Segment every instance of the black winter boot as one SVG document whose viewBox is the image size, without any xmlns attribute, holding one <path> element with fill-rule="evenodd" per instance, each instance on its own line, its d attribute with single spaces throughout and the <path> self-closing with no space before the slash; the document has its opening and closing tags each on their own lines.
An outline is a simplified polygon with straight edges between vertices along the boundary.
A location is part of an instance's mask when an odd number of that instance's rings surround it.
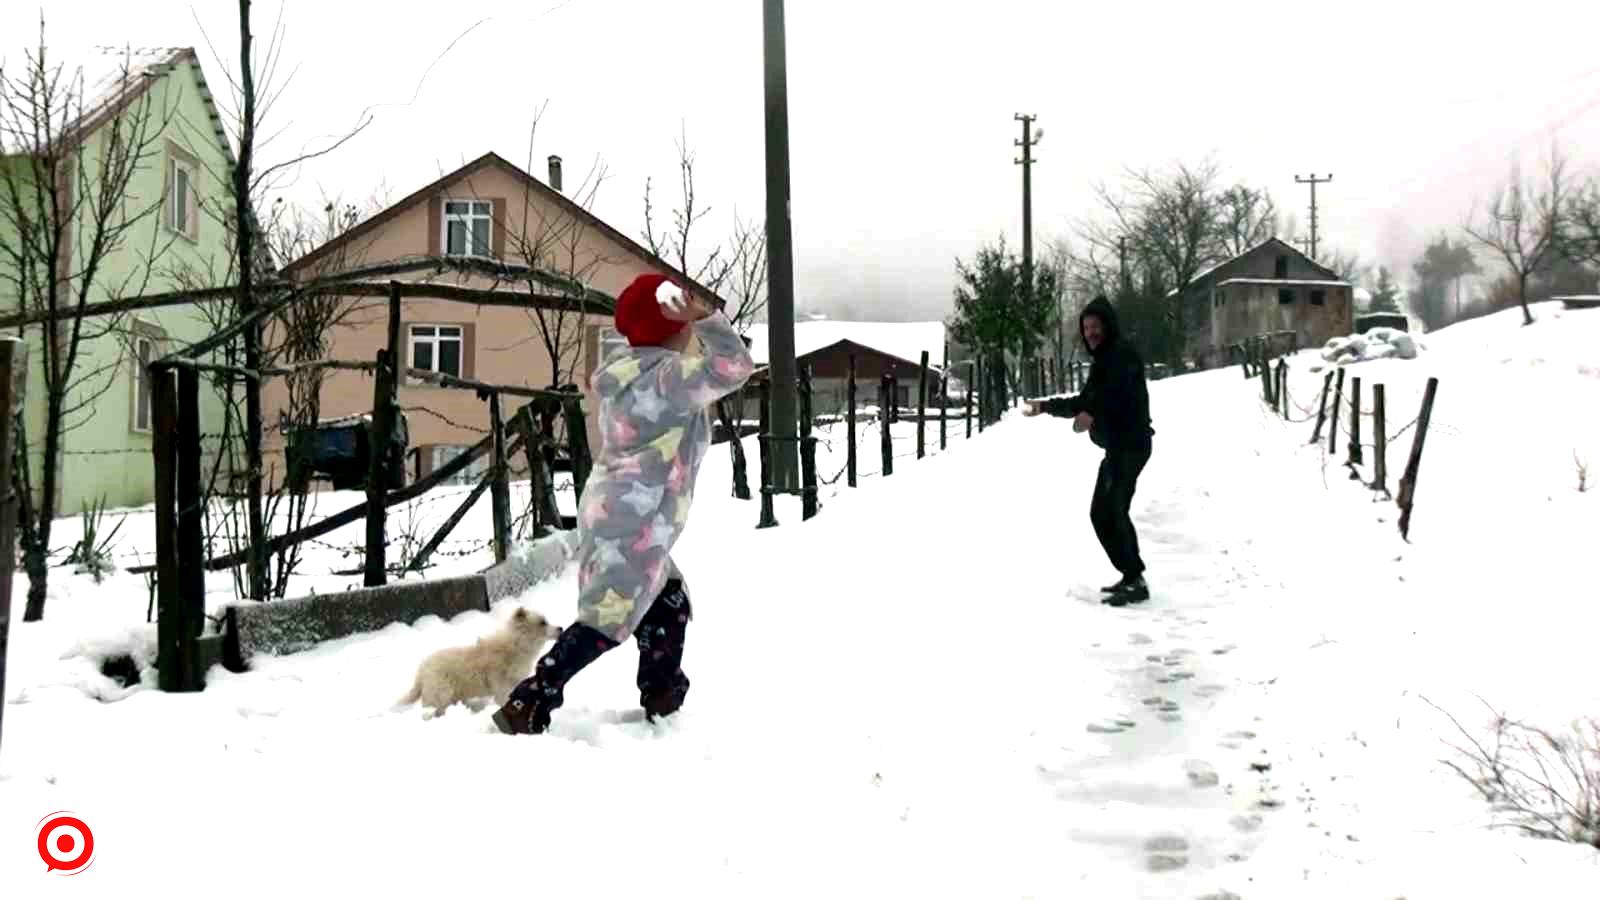
<svg viewBox="0 0 1600 900">
<path fill-rule="evenodd" d="M 551 713 L 564 703 L 563 688 L 569 679 L 604 653 L 618 646 L 617 642 L 587 625 L 575 624 L 565 630 L 537 664 L 534 674 L 520 682 L 511 692 L 507 703 L 493 714 L 492 720 L 504 734 L 540 734 L 550 725 Z"/>
<path fill-rule="evenodd" d="M 1137 576 L 1133 576 L 1123 575 L 1116 583 L 1111 585 L 1102 587 L 1101 592 L 1105 594 L 1113 594 L 1118 593 L 1127 589 L 1133 581 L 1137 580 Z"/>
<path fill-rule="evenodd" d="M 672 715 L 681 707 L 691 683 L 681 667 L 687 625 L 693 615 L 686 586 L 678 579 L 672 579 L 665 586 L 644 616 L 634 634 L 639 649 L 639 659 L 636 682 L 640 692 L 640 704 L 650 719 Z"/>
<path fill-rule="evenodd" d="M 1116 607 L 1143 602 L 1149 598 L 1149 588 L 1142 576 L 1137 575 L 1126 578 L 1126 584 L 1103 599 L 1103 603 Z"/>
</svg>

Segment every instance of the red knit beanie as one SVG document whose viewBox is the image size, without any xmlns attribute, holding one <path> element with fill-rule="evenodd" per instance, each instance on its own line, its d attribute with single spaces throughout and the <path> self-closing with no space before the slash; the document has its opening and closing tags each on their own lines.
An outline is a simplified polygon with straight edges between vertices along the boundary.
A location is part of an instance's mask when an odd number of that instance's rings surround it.
<svg viewBox="0 0 1600 900">
<path fill-rule="evenodd" d="M 679 332 L 688 323 L 670 320 L 664 316 L 661 305 L 661 297 L 670 292 L 683 293 L 682 289 L 665 276 L 653 272 L 639 276 L 623 290 L 617 301 L 615 309 L 615 325 L 618 331 L 633 346 L 658 346 Z"/>
</svg>

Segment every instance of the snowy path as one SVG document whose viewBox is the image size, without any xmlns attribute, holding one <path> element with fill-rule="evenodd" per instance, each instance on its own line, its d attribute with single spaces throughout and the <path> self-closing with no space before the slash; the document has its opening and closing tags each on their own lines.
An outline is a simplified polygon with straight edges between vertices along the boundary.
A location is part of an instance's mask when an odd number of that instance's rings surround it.
<svg viewBox="0 0 1600 900">
<path fill-rule="evenodd" d="M 659 729 L 635 718 L 631 644 L 607 655 L 573 682 L 550 735 L 513 739 L 489 733 L 488 715 L 453 712 L 433 723 L 387 709 L 425 652 L 469 640 L 492 625 L 478 614 L 340 641 L 237 677 L 218 672 L 203 695 L 171 696 L 145 690 L 105 705 L 39 671 L 6 713 L 2 846 L 27 848 L 37 816 L 58 808 L 93 816 L 100 842 L 93 875 L 125 884 L 179 870 L 254 898 L 312 885 L 361 884 L 397 896 L 490 890 L 561 896 L 653 896 L 1252 897 L 1461 897 L 1437 869 L 1412 877 L 1420 856 L 1479 886 L 1496 883 L 1508 851 L 1534 858 L 1570 850 L 1487 836 L 1473 805 L 1438 779 L 1417 783 L 1427 758 L 1389 744 L 1393 765 L 1362 756 L 1347 726 L 1383 685 L 1343 678 L 1348 667 L 1367 665 L 1347 595 L 1297 509 L 1325 490 L 1315 478 L 1263 474 L 1282 429 L 1253 404 L 1242 381 L 1234 401 L 1219 406 L 1220 375 L 1161 382 L 1156 452 L 1135 508 L 1155 594 L 1147 605 L 1117 610 L 1099 604 L 1096 586 L 1112 579 L 1086 520 L 1097 452 L 1063 422 L 1012 420 L 946 455 L 912 463 L 830 500 L 818 520 L 801 525 L 797 508 L 780 508 L 780 528 L 753 531 L 754 506 L 706 496 L 679 554 L 697 604 L 685 664 L 694 686 L 681 716 Z M 559 622 L 573 614 L 573 587 L 567 579 L 538 589 L 524 601 Z M 1387 778 L 1404 798 L 1379 807 L 1338 778 Z M 38 878 L 36 857 L 0 855 L 4 880 Z M 1440 802 L 1459 814 L 1454 828 L 1436 830 Z M 702 484 L 720 484 L 727 472 L 709 464 Z"/>
</svg>

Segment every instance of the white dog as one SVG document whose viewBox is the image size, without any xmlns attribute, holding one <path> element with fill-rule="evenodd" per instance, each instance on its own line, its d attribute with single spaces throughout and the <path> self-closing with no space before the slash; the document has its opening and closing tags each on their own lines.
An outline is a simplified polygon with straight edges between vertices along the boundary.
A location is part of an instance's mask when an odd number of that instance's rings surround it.
<svg viewBox="0 0 1600 900">
<path fill-rule="evenodd" d="M 519 606 L 500 630 L 479 640 L 472 646 L 447 648 L 431 654 L 420 664 L 412 688 L 394 707 L 400 709 L 421 700 L 423 707 L 432 707 L 423 717 L 428 719 L 442 714 L 448 706 L 459 702 L 476 712 L 484 708 L 485 697 L 504 705 L 513 687 L 530 673 L 535 658 L 546 643 L 559 637 L 561 629 L 548 623 L 543 616 Z"/>
</svg>

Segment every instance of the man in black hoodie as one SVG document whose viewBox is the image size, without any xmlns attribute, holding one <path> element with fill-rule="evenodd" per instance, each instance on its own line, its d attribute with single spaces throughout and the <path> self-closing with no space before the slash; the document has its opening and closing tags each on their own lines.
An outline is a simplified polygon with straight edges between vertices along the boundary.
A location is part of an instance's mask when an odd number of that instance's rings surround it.
<svg viewBox="0 0 1600 900">
<path fill-rule="evenodd" d="M 1073 418 L 1075 431 L 1088 430 L 1092 441 L 1106 451 L 1099 470 L 1090 511 L 1091 522 L 1108 558 L 1123 577 L 1114 585 L 1104 588 L 1105 602 L 1116 607 L 1145 600 L 1150 596 L 1143 575 L 1145 570 L 1130 512 L 1138 478 L 1151 456 L 1153 434 L 1143 362 L 1134 348 L 1122 338 L 1114 308 L 1104 296 L 1096 296 L 1080 314 L 1080 336 L 1092 358 L 1089 376 L 1078 396 L 1027 402 L 1023 414 L 1030 416 L 1041 414 Z"/>
</svg>

